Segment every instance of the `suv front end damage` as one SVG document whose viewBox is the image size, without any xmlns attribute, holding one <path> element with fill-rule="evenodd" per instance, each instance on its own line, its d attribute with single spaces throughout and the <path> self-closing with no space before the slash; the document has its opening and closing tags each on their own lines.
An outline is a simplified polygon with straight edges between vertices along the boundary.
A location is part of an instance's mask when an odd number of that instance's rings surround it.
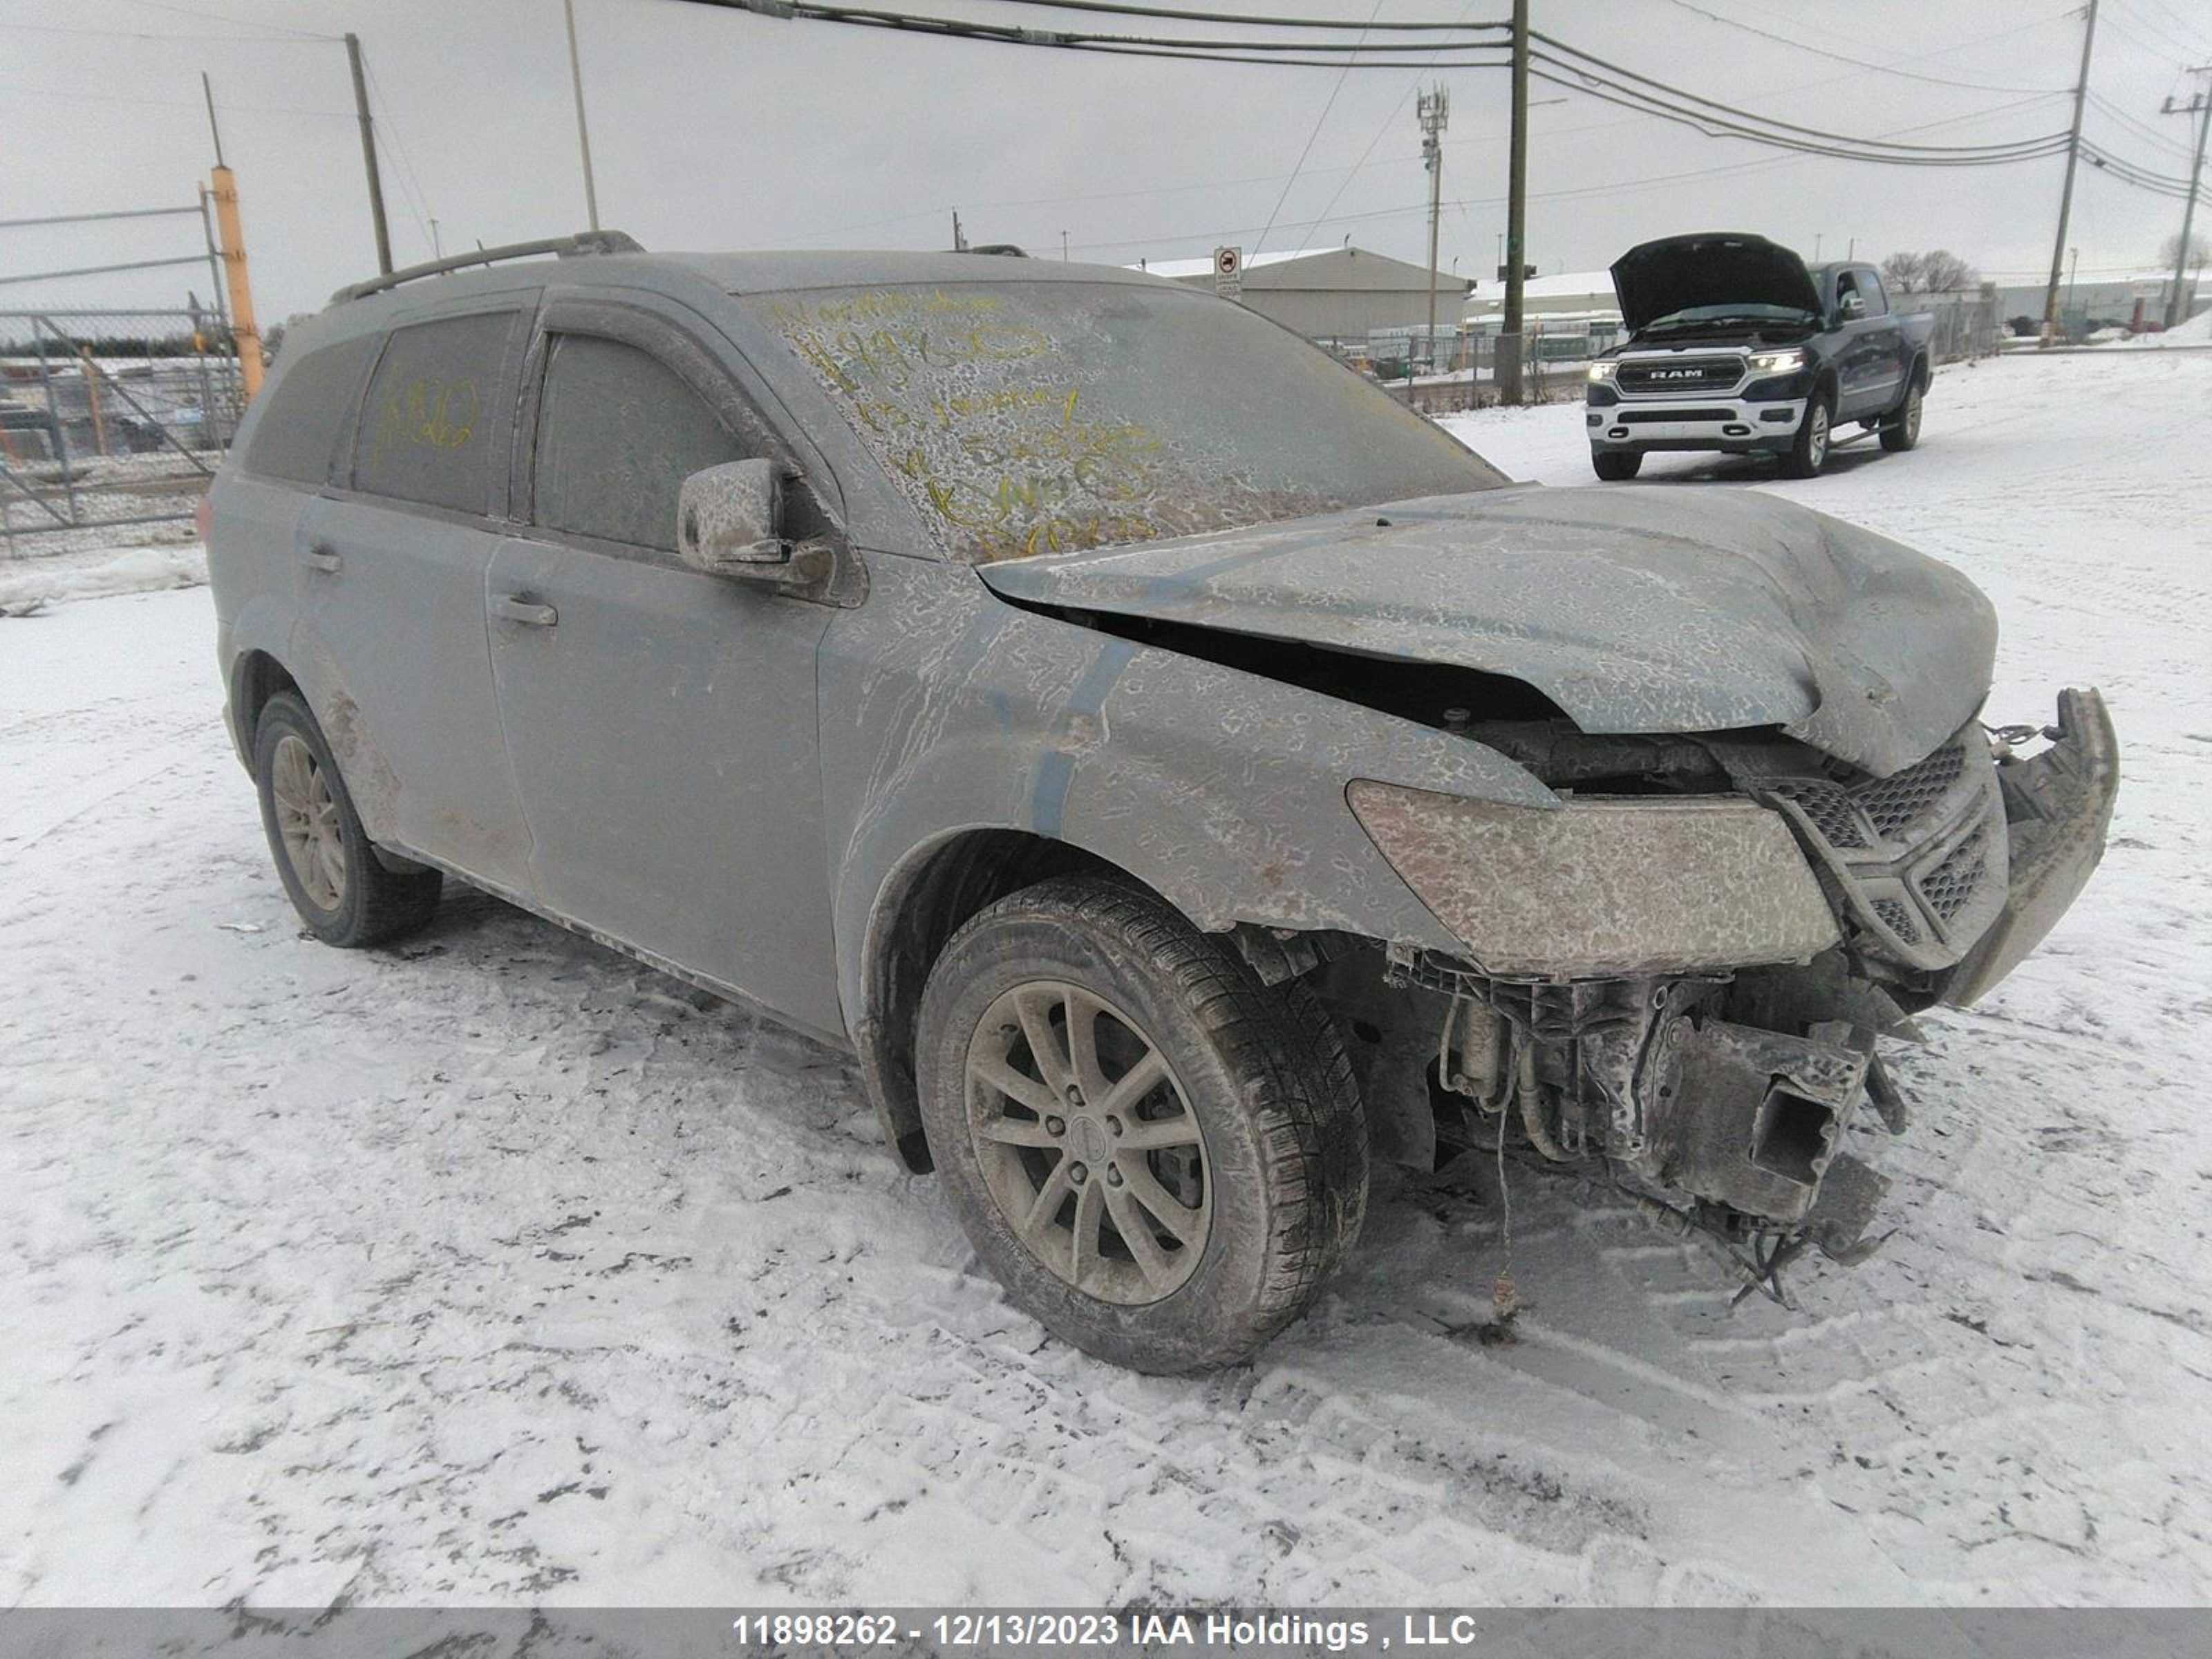
<svg viewBox="0 0 2212 1659">
<path fill-rule="evenodd" d="M 1698 738 L 1733 787 L 1727 793 L 1585 796 L 1564 789 L 1558 811 L 1506 807 L 1360 781 L 1347 791 L 1352 809 L 1382 854 L 1468 952 L 1391 949 L 1384 967 L 1413 1034 L 1424 1027 L 1441 1144 L 1501 1147 L 1508 1138 L 1553 1163 L 1599 1162 L 1656 1221 L 1712 1240 L 1753 1284 L 1782 1298 L 1779 1268 L 1808 1245 L 1846 1264 L 1866 1256 L 1886 1182 L 1844 1149 L 1846 1133 L 1868 1109 L 1893 1133 L 1907 1127 L 1908 1109 L 1882 1068 L 1876 1038 L 1911 1033 L 1911 1016 L 1940 1002 L 1970 1003 L 2023 958 L 2074 900 L 2100 855 L 2118 785 L 2117 744 L 2099 693 L 2069 690 L 2033 760 L 2014 750 L 2033 731 L 1966 726 L 1909 767 L 1876 778 L 1789 739 Z"/>
</svg>

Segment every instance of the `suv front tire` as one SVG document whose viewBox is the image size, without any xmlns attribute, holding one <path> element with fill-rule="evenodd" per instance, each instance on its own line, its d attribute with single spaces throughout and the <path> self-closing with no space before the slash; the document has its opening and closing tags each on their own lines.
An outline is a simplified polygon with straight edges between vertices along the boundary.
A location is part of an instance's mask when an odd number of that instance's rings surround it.
<svg viewBox="0 0 2212 1659">
<path fill-rule="evenodd" d="M 1264 986 L 1225 938 L 1204 933 L 1152 894 L 1104 878 L 1057 878 L 1002 899 L 967 922 L 939 957 L 924 993 L 916 1055 L 922 1115 L 937 1169 L 971 1243 L 1018 1306 L 1077 1348 L 1147 1372 L 1186 1372 L 1245 1359 L 1309 1305 L 1358 1233 L 1366 1199 L 1369 1146 L 1357 1086 L 1332 1018 L 1304 985 Z"/>
</svg>

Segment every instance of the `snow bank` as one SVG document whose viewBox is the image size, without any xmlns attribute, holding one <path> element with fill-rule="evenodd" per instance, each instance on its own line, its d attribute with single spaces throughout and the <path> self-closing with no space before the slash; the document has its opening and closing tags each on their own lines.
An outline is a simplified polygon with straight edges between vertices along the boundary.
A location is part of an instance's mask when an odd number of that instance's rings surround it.
<svg viewBox="0 0 2212 1659">
<path fill-rule="evenodd" d="M 205 551 L 199 543 L 181 545 L 98 550 L 87 554 L 43 558 L 19 568 L 0 568 L 0 617 L 28 616 L 52 605 L 69 600 L 198 586 L 208 582 Z"/>
<path fill-rule="evenodd" d="M 2148 333 L 2106 340 L 2102 337 L 2109 330 L 2091 337 L 2092 340 L 2110 348 L 2136 349 L 2212 345 L 2212 310 L 2208 310 L 2172 328 L 2159 333 Z"/>
</svg>

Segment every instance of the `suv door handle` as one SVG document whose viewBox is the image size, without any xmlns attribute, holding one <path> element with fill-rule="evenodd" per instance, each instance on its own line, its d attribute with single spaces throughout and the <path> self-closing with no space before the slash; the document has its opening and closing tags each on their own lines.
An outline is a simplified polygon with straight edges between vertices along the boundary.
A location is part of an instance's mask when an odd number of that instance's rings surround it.
<svg viewBox="0 0 2212 1659">
<path fill-rule="evenodd" d="M 329 574 L 337 574 L 343 566 L 338 554 L 325 544 L 313 544 L 301 554 L 301 562 L 310 568 Z"/>
<path fill-rule="evenodd" d="M 554 606 L 532 600 L 521 595 L 510 594 L 501 598 L 495 606 L 497 614 L 503 619 L 523 625 L 550 628 L 557 625 L 557 611 Z"/>
</svg>

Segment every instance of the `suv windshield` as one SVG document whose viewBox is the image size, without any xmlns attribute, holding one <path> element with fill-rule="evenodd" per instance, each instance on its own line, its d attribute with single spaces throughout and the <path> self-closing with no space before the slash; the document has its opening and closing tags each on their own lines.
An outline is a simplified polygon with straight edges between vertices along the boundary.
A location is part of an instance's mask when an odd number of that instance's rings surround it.
<svg viewBox="0 0 2212 1659">
<path fill-rule="evenodd" d="M 1496 488 L 1504 477 L 1431 423 L 1296 337 L 1241 307 L 1162 284 L 1012 282 L 922 287 L 796 291 L 747 299 L 821 380 L 866 446 L 957 558 L 981 562 L 1236 528 L 1347 507 Z"/>
</svg>

